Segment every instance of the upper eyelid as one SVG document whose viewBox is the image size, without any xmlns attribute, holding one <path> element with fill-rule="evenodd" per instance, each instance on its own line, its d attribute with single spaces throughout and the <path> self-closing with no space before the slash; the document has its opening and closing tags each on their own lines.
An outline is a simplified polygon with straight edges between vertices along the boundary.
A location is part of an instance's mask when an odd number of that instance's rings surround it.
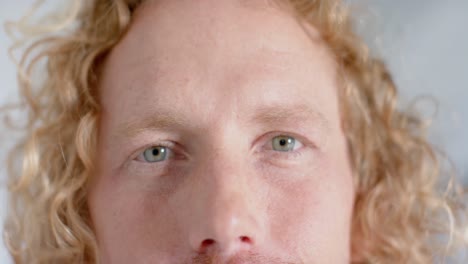
<svg viewBox="0 0 468 264">
<path fill-rule="evenodd" d="M 302 143 L 302 140 L 294 136 L 286 135 L 278 135 L 280 136 L 276 136 L 271 139 L 272 140 L 276 138 L 277 137 L 289 137 L 294 139 L 294 142 L 298 142 L 304 146 L 304 143 Z"/>
<path fill-rule="evenodd" d="M 310 140 L 306 138 L 308 137 L 303 136 L 298 133 L 283 131 L 275 131 L 273 132 L 269 132 L 263 135 L 256 139 L 253 145 L 255 150 L 257 145 L 261 142 L 260 147 L 261 149 L 267 142 L 272 140 L 276 137 L 281 136 L 292 137 L 303 145 L 303 147 L 307 146 L 311 146 L 316 147 L 316 145 Z M 184 149 L 180 147 L 180 145 L 176 142 L 165 140 L 156 141 L 151 143 L 146 144 L 135 151 L 130 155 L 130 160 L 134 160 L 147 149 L 153 147 L 164 147 L 169 148 L 171 152 L 175 153 L 176 152 L 182 153 L 183 155 L 188 156 Z"/>
<path fill-rule="evenodd" d="M 134 160 L 140 156 L 142 154 L 148 149 L 151 148 L 160 147 L 164 147 L 170 149 L 171 152 L 174 152 L 174 149 L 176 144 L 172 143 L 170 143 L 167 141 L 161 141 L 161 142 L 149 144 L 147 144 L 139 148 L 130 155 L 130 160 Z"/>
<path fill-rule="evenodd" d="M 282 153 L 279 154 L 282 155 L 286 155 L 297 152 L 301 151 L 304 148 L 310 147 L 315 148 L 316 146 L 312 141 L 301 135 L 296 133 L 291 132 L 277 131 L 279 132 L 274 132 L 268 133 L 262 136 L 254 145 L 256 146 L 253 150 L 256 153 L 263 150 L 267 149 L 273 151 L 272 147 L 269 143 L 276 137 L 281 136 L 292 137 L 296 140 L 300 142 L 302 145 L 299 149 L 286 152 Z M 270 146 L 271 147 L 266 147 L 266 146 Z M 261 145 L 259 146 L 257 147 L 257 145 Z"/>
<path fill-rule="evenodd" d="M 268 135 L 268 134 L 266 135 L 268 140 L 272 140 L 276 137 L 283 136 L 287 137 L 291 137 L 300 142 L 304 145 L 308 145 L 312 144 L 312 141 L 311 141 L 305 137 L 300 135 L 300 134 L 289 132 L 273 132 L 273 134 Z"/>
</svg>

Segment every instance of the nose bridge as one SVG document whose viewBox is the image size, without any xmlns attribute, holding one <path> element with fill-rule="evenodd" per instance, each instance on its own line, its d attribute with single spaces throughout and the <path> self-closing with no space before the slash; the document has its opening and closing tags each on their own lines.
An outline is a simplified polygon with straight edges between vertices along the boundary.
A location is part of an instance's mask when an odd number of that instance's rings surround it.
<svg viewBox="0 0 468 264">
<path fill-rule="evenodd" d="M 254 207 L 255 195 L 249 186 L 248 179 L 251 173 L 247 165 L 235 155 L 221 149 L 217 149 L 199 165 L 194 176 L 197 180 L 193 187 L 191 213 L 193 217 L 190 221 L 189 240 L 194 251 L 203 252 L 215 251 L 222 254 L 231 254 L 236 251 L 247 248 L 259 243 L 263 235 L 260 229 L 258 213 Z"/>
</svg>

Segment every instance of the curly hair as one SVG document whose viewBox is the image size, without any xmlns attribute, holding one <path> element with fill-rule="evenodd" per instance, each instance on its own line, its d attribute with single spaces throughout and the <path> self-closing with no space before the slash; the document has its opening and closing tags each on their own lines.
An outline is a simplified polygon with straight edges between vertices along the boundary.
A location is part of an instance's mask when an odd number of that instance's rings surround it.
<svg viewBox="0 0 468 264">
<path fill-rule="evenodd" d="M 87 203 L 87 187 L 92 172 L 100 110 L 96 91 L 100 68 L 108 53 L 125 33 L 132 18 L 133 11 L 143 2 L 132 0 L 75 1 L 62 17 L 55 16 L 53 24 L 32 25 L 25 19 L 7 25 L 7 32 L 15 32 L 23 37 L 10 50 L 13 59 L 13 49 L 27 45 L 21 60 L 17 61 L 21 106 L 27 115 L 23 140 L 11 152 L 9 166 L 9 207 L 4 236 L 8 248 L 16 263 L 98 263 L 98 252 Z M 389 72 L 382 61 L 370 55 L 367 46 L 355 32 L 346 6 L 340 0 L 289 0 L 298 17 L 317 28 L 338 66 L 340 79 L 339 95 L 342 122 L 348 146 L 356 193 L 352 226 L 352 250 L 360 251 L 363 263 L 429 263 L 449 254 L 449 249 L 463 239 L 466 211 L 461 199 L 463 194 L 452 180 L 445 191 L 439 188 L 443 173 L 439 165 L 443 156 L 426 140 L 426 124 L 414 111 L 397 109 L 397 90 Z M 41 83 L 32 77 L 38 73 L 45 77 Z M 19 169 L 13 161 L 23 161 Z"/>
</svg>

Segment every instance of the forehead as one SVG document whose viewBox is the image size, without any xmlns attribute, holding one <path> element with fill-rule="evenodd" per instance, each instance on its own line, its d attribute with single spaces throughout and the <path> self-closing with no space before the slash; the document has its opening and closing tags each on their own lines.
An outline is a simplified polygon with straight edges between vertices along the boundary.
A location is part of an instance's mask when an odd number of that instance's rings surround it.
<svg viewBox="0 0 468 264">
<path fill-rule="evenodd" d="M 162 108 L 171 108 L 183 113 L 185 107 L 192 110 L 201 108 L 199 115 L 208 117 L 210 112 L 223 108 L 230 108 L 231 112 L 239 113 L 239 108 L 250 109 L 259 104 L 270 105 L 284 103 L 300 105 L 308 104 L 333 109 L 335 104 L 329 100 L 334 97 L 335 75 L 334 64 L 316 30 L 309 25 L 306 29 L 286 9 L 266 1 L 205 1 L 146 1 L 136 12 L 128 32 L 111 53 L 106 64 L 100 92 L 104 109 L 113 112 L 112 105 L 117 105 L 120 110 L 126 109 L 125 114 L 133 115 L 147 111 L 147 107 Z"/>
<path fill-rule="evenodd" d="M 114 57 L 118 57 L 120 64 L 127 69 L 146 63 L 162 65 L 168 62 L 176 62 L 179 67 L 185 62 L 200 63 L 206 66 L 221 61 L 226 62 L 253 57 L 258 60 L 247 60 L 247 61 L 280 66 L 286 66 L 298 63 L 293 59 L 316 60 L 323 59 L 320 53 L 325 52 L 318 32 L 311 26 L 304 30 L 304 24 L 297 21 L 288 8 L 279 5 L 272 1 L 260 0 L 241 1 L 237 0 L 225 1 L 208 0 L 198 1 L 184 1 L 180 0 L 168 1 L 145 1 L 135 13 L 128 33 L 114 50 Z M 330 61 L 322 60 L 322 64 Z"/>
</svg>

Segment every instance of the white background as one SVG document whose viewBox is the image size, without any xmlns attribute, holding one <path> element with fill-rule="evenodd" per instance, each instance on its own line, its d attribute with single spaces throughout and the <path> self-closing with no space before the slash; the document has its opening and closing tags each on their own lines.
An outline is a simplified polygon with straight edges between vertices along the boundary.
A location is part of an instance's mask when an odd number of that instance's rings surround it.
<svg viewBox="0 0 468 264">
<path fill-rule="evenodd" d="M 451 0 L 447 1 L 433 0 L 347 0 L 357 7 L 353 10 L 358 14 L 362 33 L 376 52 L 382 55 L 388 63 L 405 101 L 409 101 L 419 95 L 432 95 L 439 101 L 439 110 L 434 122 L 434 127 L 430 135 L 433 142 L 444 149 L 457 166 L 459 174 L 463 175 L 464 181 L 468 184 L 468 0 Z M 10 44 L 5 32 L 0 30 L 0 105 L 15 98 L 16 90 L 14 65 L 8 60 L 6 49 Z M 0 219 L 4 218 L 6 205 L 4 187 L 5 175 L 4 164 L 5 150 L 11 146 L 13 136 L 4 133 L 3 125 L 0 123 Z M 2 24 L 7 20 L 19 18 L 34 0 L 0 0 L 0 20 Z M 0 245 L 0 263 L 11 263 L 4 248 Z M 57 1 L 47 1 L 50 6 L 55 5 Z"/>
</svg>

